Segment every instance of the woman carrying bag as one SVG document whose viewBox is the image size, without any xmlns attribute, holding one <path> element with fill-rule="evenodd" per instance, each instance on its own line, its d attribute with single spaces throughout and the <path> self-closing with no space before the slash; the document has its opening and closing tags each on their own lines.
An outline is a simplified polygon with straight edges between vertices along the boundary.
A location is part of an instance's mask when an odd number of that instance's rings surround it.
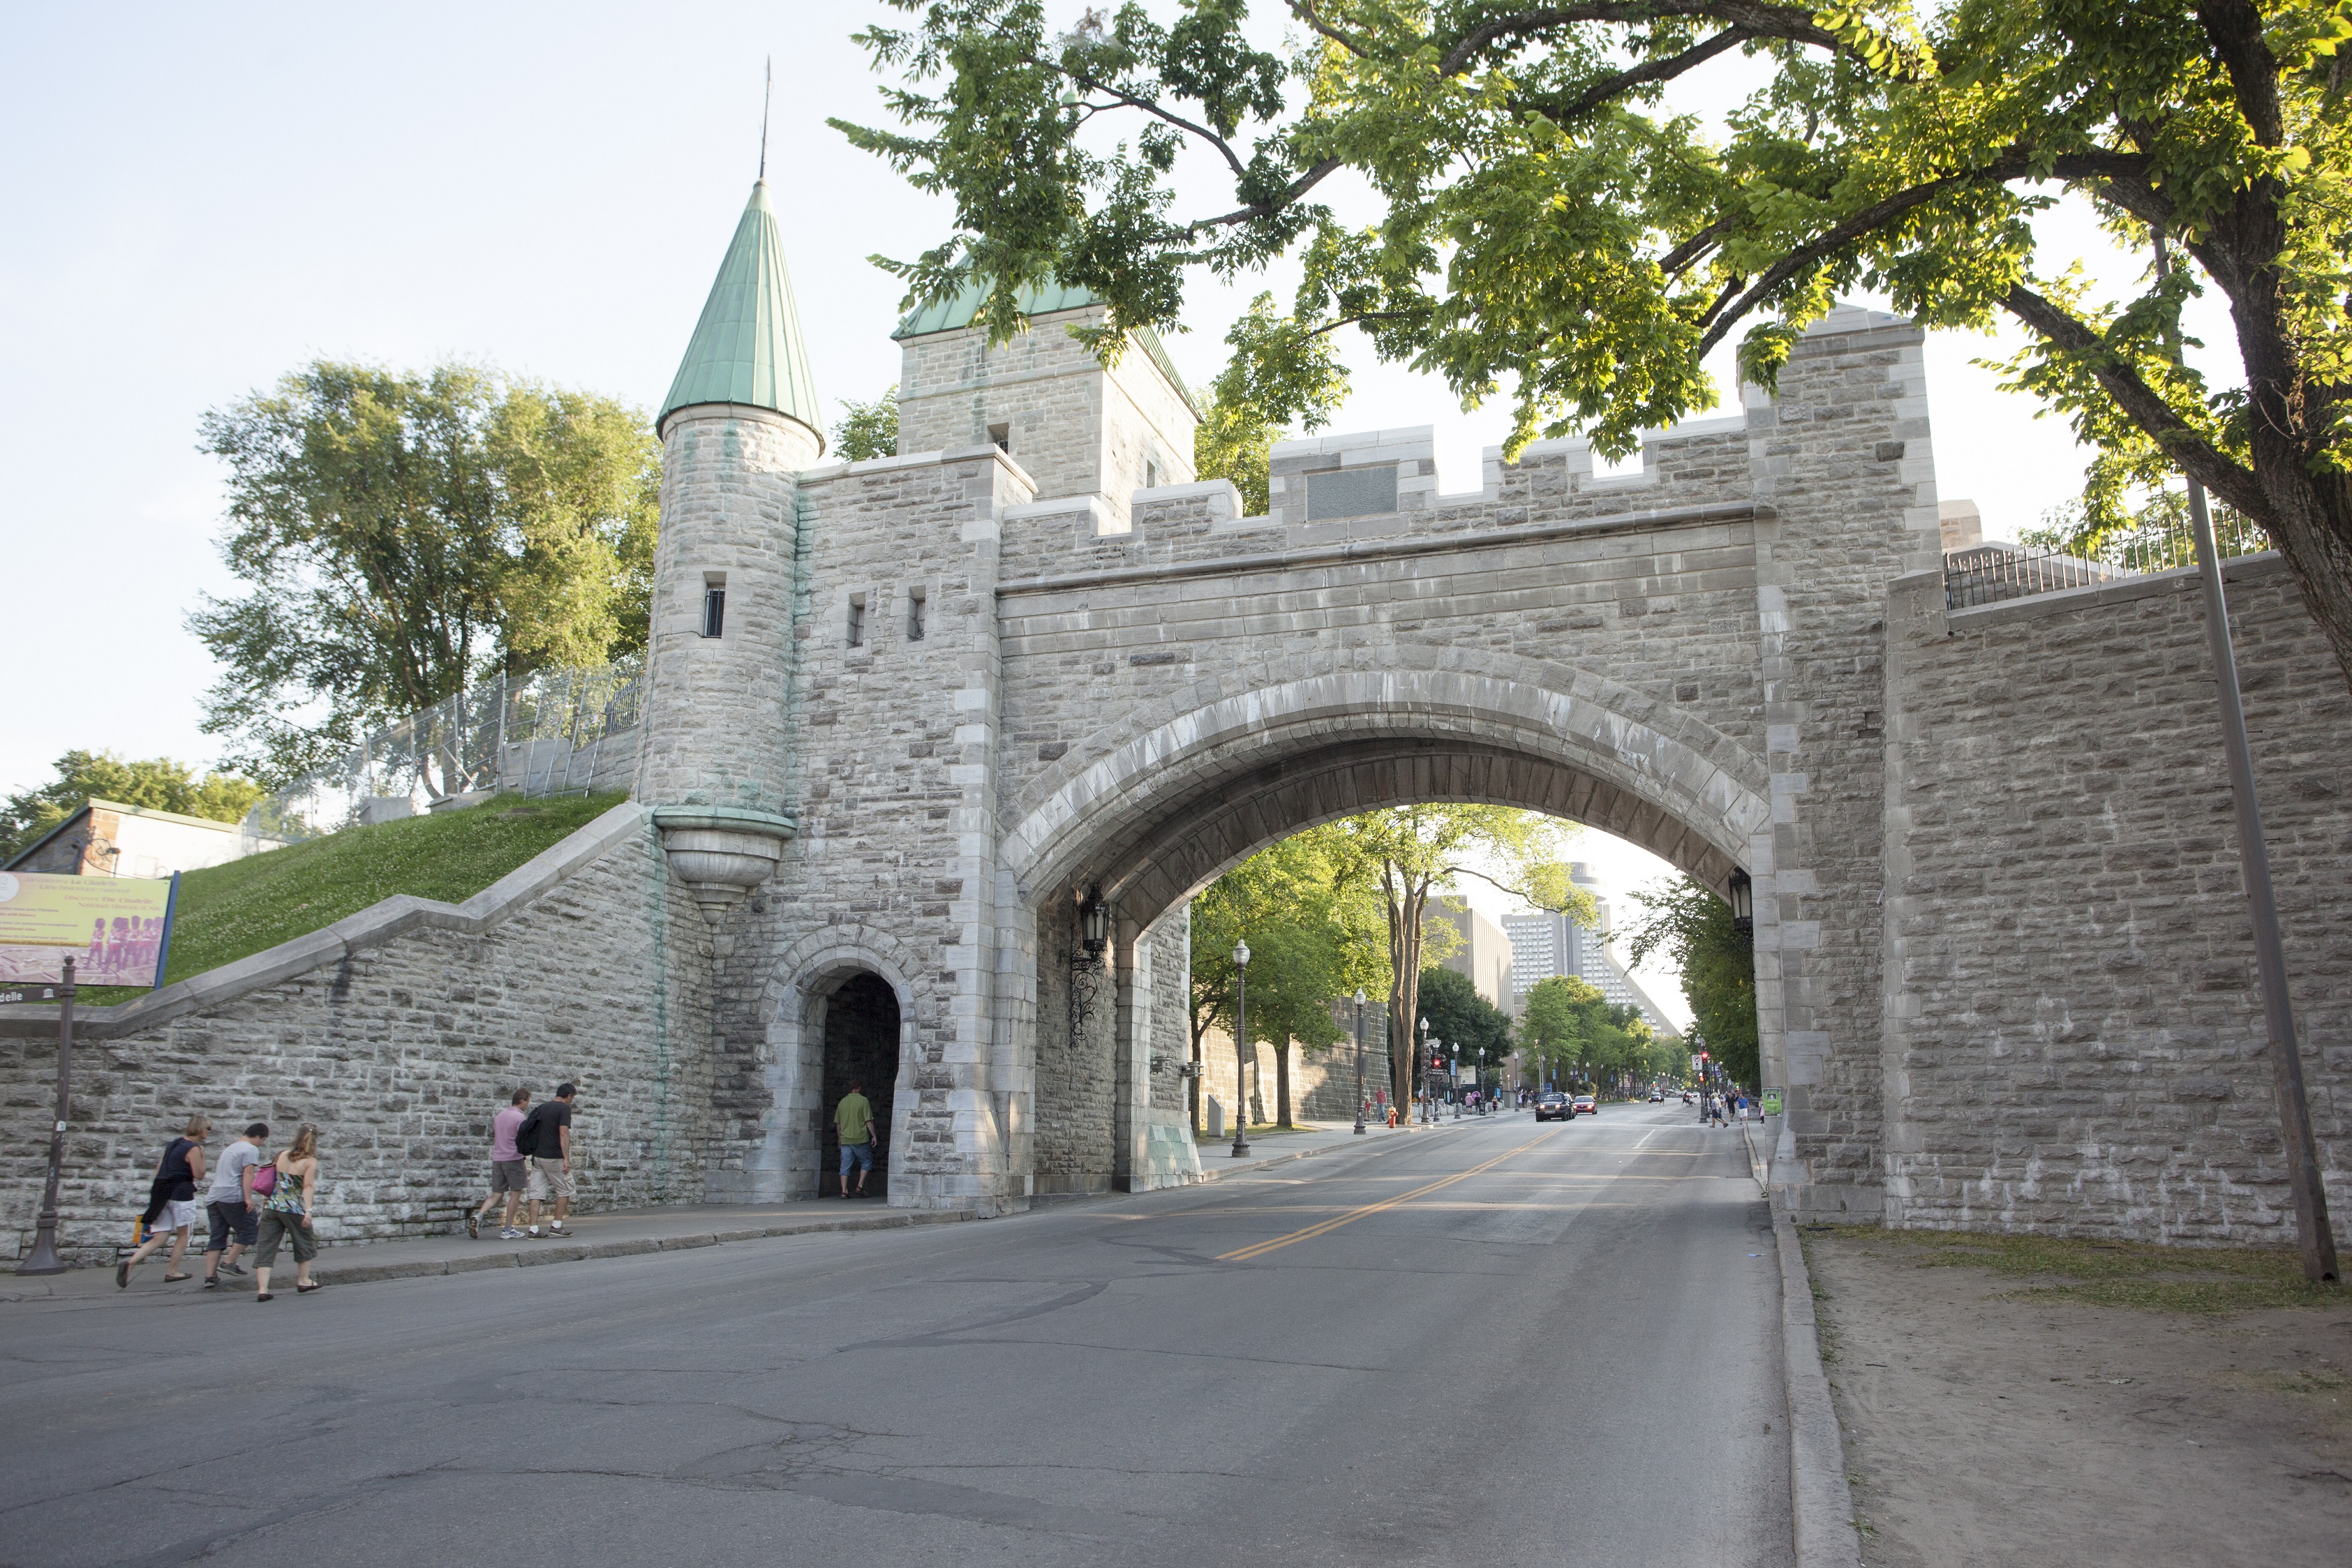
<svg viewBox="0 0 2352 1568">
<path fill-rule="evenodd" d="M 307 1123 L 299 1126 L 292 1144 L 275 1157 L 267 1172 L 267 1190 L 260 1219 L 254 1263 L 257 1301 L 273 1300 L 268 1281 L 280 1242 L 290 1246 L 296 1260 L 296 1293 L 308 1293 L 321 1287 L 309 1278 L 317 1249 L 311 1207 L 320 1184 L 316 1126 Z M 254 1187 L 261 1194 L 265 1180 L 257 1174 Z"/>
<path fill-rule="evenodd" d="M 192 1228 L 200 1211 L 195 1199 L 196 1186 L 205 1178 L 203 1144 L 209 1132 L 209 1118 L 197 1114 L 185 1123 L 182 1135 L 173 1140 L 158 1162 L 142 1222 L 149 1233 L 144 1240 L 117 1269 L 117 1288 L 127 1288 L 134 1268 L 163 1245 L 167 1236 L 173 1242 L 164 1280 L 172 1283 L 191 1278 L 182 1268 Z"/>
</svg>

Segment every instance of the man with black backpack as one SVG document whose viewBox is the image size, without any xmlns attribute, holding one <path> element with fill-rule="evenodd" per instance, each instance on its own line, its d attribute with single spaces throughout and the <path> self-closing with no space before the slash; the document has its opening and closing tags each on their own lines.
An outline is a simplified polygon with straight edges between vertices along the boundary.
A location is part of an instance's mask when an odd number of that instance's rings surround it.
<svg viewBox="0 0 2352 1568">
<path fill-rule="evenodd" d="M 540 1208 L 541 1201 L 551 1194 L 553 1200 L 552 1222 L 544 1234 L 560 1237 L 571 1234 L 564 1223 L 575 1188 L 569 1160 L 572 1115 L 577 1088 L 572 1082 L 560 1083 L 554 1097 L 531 1110 L 516 1133 L 516 1150 L 530 1162 L 528 1192 L 530 1221 L 525 1233 L 529 1239 L 541 1239 Z"/>
</svg>

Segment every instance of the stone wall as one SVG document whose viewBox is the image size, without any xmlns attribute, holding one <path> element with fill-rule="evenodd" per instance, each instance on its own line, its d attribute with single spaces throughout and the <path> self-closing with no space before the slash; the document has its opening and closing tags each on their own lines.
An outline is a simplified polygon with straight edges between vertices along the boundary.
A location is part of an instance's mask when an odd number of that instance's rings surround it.
<svg viewBox="0 0 2352 1568">
<path fill-rule="evenodd" d="M 1909 1225 L 2038 1229 L 2192 1241 L 2291 1241 L 2293 1224 L 2201 611 L 2193 573 L 2179 572 L 1948 613 L 1939 573 L 1903 579 L 1891 596 L 1885 1067 L 1889 1222 Z M 2338 1227 L 2352 1205 L 2352 696 L 2281 561 L 2257 556 L 2230 568 L 2230 601 L 2315 1122 Z"/>
<path fill-rule="evenodd" d="M 487 1193 L 488 1121 L 518 1086 L 544 1098 L 565 1078 L 580 1084 L 573 1147 L 583 1208 L 700 1199 L 710 1146 L 709 948 L 696 906 L 671 877 L 646 811 L 625 803 L 461 906 L 395 898 L 326 930 L 116 1008 L 87 1009 L 78 1019 L 70 1136 L 61 1195 L 61 1246 L 82 1261 L 111 1261 L 111 1247 L 129 1239 L 162 1148 L 193 1113 L 214 1119 L 214 1156 L 246 1122 L 266 1119 L 279 1147 L 301 1121 L 319 1125 L 324 1178 L 317 1224 L 322 1239 L 338 1244 L 446 1232 Z M 0 1015 L 0 1184 L 11 1233 L 26 1245 L 39 1204 L 56 1070 L 56 1009 L 16 1009 Z"/>
</svg>

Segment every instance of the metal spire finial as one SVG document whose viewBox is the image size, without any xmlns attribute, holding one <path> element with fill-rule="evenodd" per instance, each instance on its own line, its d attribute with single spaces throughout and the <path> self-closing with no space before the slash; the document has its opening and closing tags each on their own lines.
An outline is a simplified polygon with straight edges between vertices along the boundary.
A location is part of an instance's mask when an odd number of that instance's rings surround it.
<svg viewBox="0 0 2352 1568">
<path fill-rule="evenodd" d="M 762 123 L 759 168 L 759 178 L 763 181 L 764 177 L 769 126 L 769 111 L 772 92 L 772 56 L 767 57 L 763 92 Z"/>
</svg>

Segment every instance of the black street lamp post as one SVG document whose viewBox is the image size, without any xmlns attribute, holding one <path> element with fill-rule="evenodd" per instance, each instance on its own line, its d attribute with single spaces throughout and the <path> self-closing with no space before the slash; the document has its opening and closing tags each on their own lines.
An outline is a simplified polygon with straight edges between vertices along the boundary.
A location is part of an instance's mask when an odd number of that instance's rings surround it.
<svg viewBox="0 0 2352 1568">
<path fill-rule="evenodd" d="M 1356 1135 L 1363 1135 L 1367 1132 L 1364 1113 L 1364 1054 L 1363 1011 L 1367 999 L 1366 992 L 1360 987 L 1354 994 L 1355 1019 L 1357 1113 L 1353 1131 Z"/>
<path fill-rule="evenodd" d="M 1238 942 L 1233 953 L 1237 982 L 1235 1042 L 1237 1087 L 1234 1142 L 1231 1153 L 1235 1157 L 1246 1157 L 1250 1147 L 1246 1137 L 1247 1106 L 1247 1069 L 1243 1052 L 1247 1037 L 1245 1017 L 1245 997 L 1246 967 L 1251 955 L 1244 942 Z"/>
<path fill-rule="evenodd" d="M 60 1020 L 56 1105 L 42 1207 L 38 1213 L 34 1248 L 16 1270 L 19 1275 L 44 1275 L 62 1272 L 65 1267 L 57 1251 L 60 1178 L 69 1110 L 74 999 L 77 994 L 74 958 L 64 958 L 61 982 L 56 988 L 60 1004 Z"/>
</svg>

